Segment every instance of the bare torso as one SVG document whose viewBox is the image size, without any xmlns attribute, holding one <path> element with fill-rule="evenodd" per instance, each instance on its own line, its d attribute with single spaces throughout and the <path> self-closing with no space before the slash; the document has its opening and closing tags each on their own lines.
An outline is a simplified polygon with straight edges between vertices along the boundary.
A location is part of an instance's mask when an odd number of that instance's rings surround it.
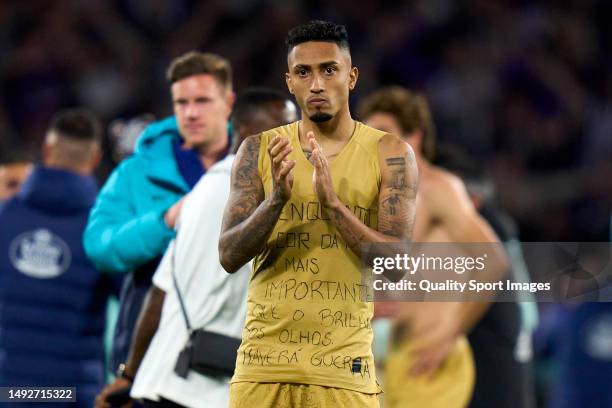
<svg viewBox="0 0 612 408">
<path fill-rule="evenodd" d="M 453 194 L 447 194 L 448 184 L 461 183 L 456 177 L 445 171 L 423 162 L 419 169 L 420 178 L 416 206 L 416 215 L 413 233 L 413 242 L 418 243 L 453 242 L 452 233 L 449 226 L 440 210 L 446 205 L 455 205 Z M 414 326 L 428 326 L 434 323 L 441 313 L 453 313 L 453 309 L 458 304 L 451 302 L 401 302 L 401 306 L 398 311 L 400 319 L 395 335 L 395 340 L 400 341 L 409 337 L 410 328 Z"/>
</svg>

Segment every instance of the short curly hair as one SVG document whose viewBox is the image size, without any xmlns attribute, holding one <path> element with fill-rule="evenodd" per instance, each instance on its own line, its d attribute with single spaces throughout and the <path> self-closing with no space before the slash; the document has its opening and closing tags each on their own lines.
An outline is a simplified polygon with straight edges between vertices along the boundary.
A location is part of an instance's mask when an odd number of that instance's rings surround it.
<svg viewBox="0 0 612 408">
<path fill-rule="evenodd" d="M 434 159 L 435 155 L 435 129 L 428 104 L 425 96 L 421 94 L 412 92 L 409 90 L 399 86 L 390 86 L 379 90 L 368 96 L 358 105 L 358 114 L 361 120 L 365 120 L 373 114 L 378 112 L 392 115 L 397 121 L 404 133 L 411 133 L 417 130 L 421 131 L 423 135 L 421 146 L 423 156 L 430 161 Z"/>
<path fill-rule="evenodd" d="M 348 35 L 347 31 L 344 25 L 337 24 L 330 22 L 319 20 L 312 20 L 304 24 L 293 28 L 288 32 L 285 43 L 286 43 L 289 52 L 297 45 L 305 42 L 314 41 L 333 42 L 337 44 L 340 48 L 350 50 Z"/>
</svg>

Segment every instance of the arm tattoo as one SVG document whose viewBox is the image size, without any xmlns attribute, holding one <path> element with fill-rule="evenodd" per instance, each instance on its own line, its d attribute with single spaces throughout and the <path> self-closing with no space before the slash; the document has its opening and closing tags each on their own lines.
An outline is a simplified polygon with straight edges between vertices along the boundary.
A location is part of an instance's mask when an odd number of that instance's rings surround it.
<svg viewBox="0 0 612 408">
<path fill-rule="evenodd" d="M 386 159 L 386 162 L 388 166 L 404 166 L 406 165 L 406 161 L 404 157 L 394 157 Z"/>
<path fill-rule="evenodd" d="M 364 235 L 359 233 L 350 227 L 350 221 L 340 212 L 335 211 L 331 213 L 333 222 L 336 227 L 340 232 L 346 243 L 351 250 L 356 253 L 360 253 L 360 246 L 364 241 Z"/>
<path fill-rule="evenodd" d="M 219 244 L 219 250 L 221 263 L 228 272 L 235 272 L 261 251 L 275 226 L 285 203 L 275 202 L 272 198 L 264 199 L 265 195 L 258 169 L 258 161 L 261 136 L 246 138 L 236 158 L 235 167 L 233 171 L 230 196 L 226 207 Z"/>
<path fill-rule="evenodd" d="M 227 224 L 227 228 L 231 228 L 244 221 L 257 207 L 263 199 L 263 191 L 255 181 L 259 178 L 258 169 L 258 161 L 261 135 L 251 138 L 247 138 L 243 143 L 243 155 L 235 159 L 238 161 L 235 172 L 232 178 L 232 191 L 228 203 L 227 212 L 224 220 Z"/>
<path fill-rule="evenodd" d="M 411 236 L 413 226 L 414 198 L 416 197 L 417 187 L 416 179 L 410 173 L 410 165 L 414 165 L 411 155 L 404 157 L 392 157 L 385 160 L 388 168 L 390 182 L 381 193 L 381 208 L 379 214 L 379 231 L 385 234 L 394 236 L 400 238 L 406 238 Z"/>
<path fill-rule="evenodd" d="M 376 230 L 363 223 L 350 209 L 343 205 L 331 207 L 327 210 L 333 224 L 338 230 L 348 246 L 357 256 L 362 256 L 362 244 L 380 242 L 400 242 L 410 239 L 412 232 L 412 224 L 414 220 L 414 208 L 417 186 L 417 174 L 416 163 L 411 151 L 409 149 L 405 157 L 392 157 L 386 160 L 387 166 L 381 168 L 382 182 L 379 194 L 378 219 L 378 229 Z M 402 149 L 405 145 L 398 141 L 397 148 Z"/>
</svg>

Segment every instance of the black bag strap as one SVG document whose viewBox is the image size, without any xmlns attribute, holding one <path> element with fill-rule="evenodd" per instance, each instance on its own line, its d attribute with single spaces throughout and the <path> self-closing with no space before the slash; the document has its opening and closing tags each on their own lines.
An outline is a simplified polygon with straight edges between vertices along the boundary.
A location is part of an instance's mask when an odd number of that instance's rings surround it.
<svg viewBox="0 0 612 408">
<path fill-rule="evenodd" d="M 176 290 L 179 302 L 184 319 L 187 330 L 189 332 L 190 338 L 193 331 L 188 316 L 184 302 L 183 298 L 179 289 L 178 283 L 175 272 L 175 258 L 176 244 L 177 242 L 175 237 L 174 244 L 172 249 L 171 258 L 171 265 L 170 265 L 174 286 Z"/>
</svg>

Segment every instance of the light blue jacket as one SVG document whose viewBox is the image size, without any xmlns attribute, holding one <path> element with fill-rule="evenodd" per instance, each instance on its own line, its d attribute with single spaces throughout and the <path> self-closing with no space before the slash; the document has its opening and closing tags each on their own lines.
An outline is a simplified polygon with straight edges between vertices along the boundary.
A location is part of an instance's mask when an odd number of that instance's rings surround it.
<svg viewBox="0 0 612 408">
<path fill-rule="evenodd" d="M 165 211 L 189 191 L 189 187 L 179 172 L 173 151 L 172 140 L 180 137 L 175 117 L 169 117 L 148 126 L 138 140 L 134 154 L 122 162 L 113 172 L 103 187 L 90 214 L 87 227 L 84 234 L 84 247 L 88 256 L 99 269 L 108 272 L 125 273 L 163 254 L 174 233 L 164 222 L 163 217 Z"/>
</svg>

